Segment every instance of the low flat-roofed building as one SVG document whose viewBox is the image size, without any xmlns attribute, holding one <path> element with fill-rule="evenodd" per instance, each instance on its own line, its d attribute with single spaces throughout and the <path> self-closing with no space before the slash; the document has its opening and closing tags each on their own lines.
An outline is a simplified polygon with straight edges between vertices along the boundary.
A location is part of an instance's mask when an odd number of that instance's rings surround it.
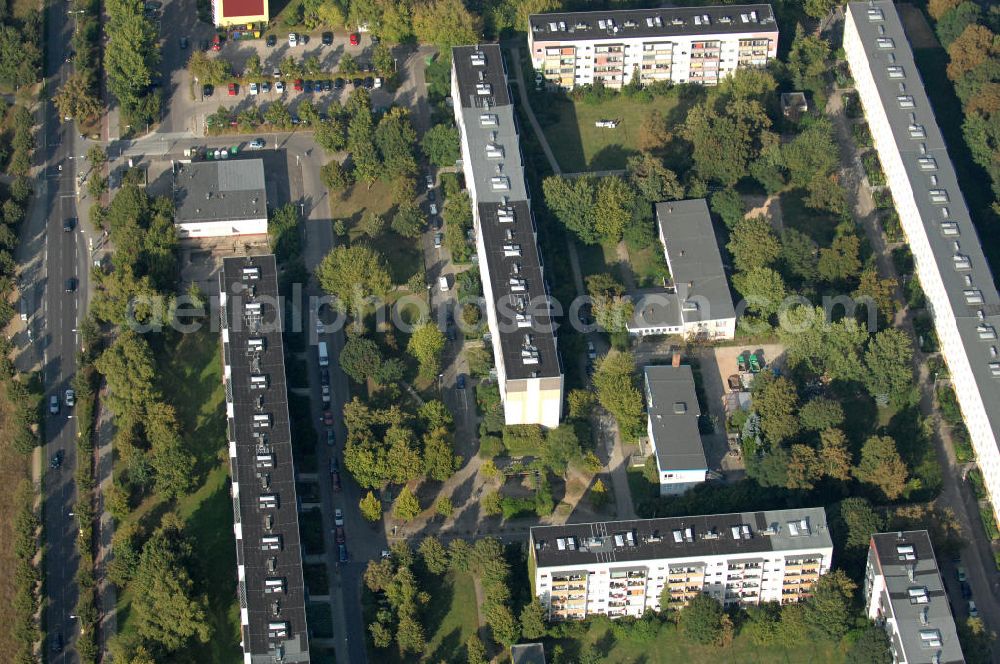
<svg viewBox="0 0 1000 664">
<path fill-rule="evenodd" d="M 213 17 L 215 25 L 220 27 L 233 26 L 254 23 L 265 22 L 269 20 L 269 0 L 213 0 Z"/>
<path fill-rule="evenodd" d="M 175 207 L 175 224 L 180 239 L 240 236 L 266 236 L 268 216 L 263 159 L 238 159 L 227 161 L 176 162 L 173 169 L 172 199 Z"/>
<path fill-rule="evenodd" d="M 868 617 L 884 628 L 889 636 L 894 664 L 957 664 L 965 661 L 958 638 L 954 620 L 928 532 L 921 530 L 882 533 L 871 535 L 864 589 Z"/>
<path fill-rule="evenodd" d="M 729 606 L 769 602 L 794 603 L 809 597 L 816 581 L 831 568 L 833 547 L 823 507 L 797 509 L 531 527 L 529 537 L 530 551 L 534 564 L 533 590 L 552 620 L 579 620 L 601 613 L 610 617 L 641 616 L 647 610 L 661 610 L 660 598 L 667 587 L 669 608 L 680 608 L 698 594 L 706 594 Z"/>
<path fill-rule="evenodd" d="M 735 337 L 736 313 L 705 198 L 658 203 L 655 207 L 659 238 L 664 246 L 665 257 L 673 284 L 665 290 L 647 291 L 636 295 L 634 314 L 628 325 L 629 332 L 635 335 L 673 335 L 706 340 L 727 340 Z"/>
<path fill-rule="evenodd" d="M 512 664 L 546 664 L 545 654 L 543 644 L 539 643 L 527 643 L 525 644 L 519 644 L 511 646 L 511 654 Z"/>
<path fill-rule="evenodd" d="M 644 368 L 644 382 L 648 415 L 647 432 L 655 454 L 661 496 L 680 494 L 706 480 L 708 466 L 698 424 L 700 413 L 691 366 L 648 366 Z"/>
</svg>

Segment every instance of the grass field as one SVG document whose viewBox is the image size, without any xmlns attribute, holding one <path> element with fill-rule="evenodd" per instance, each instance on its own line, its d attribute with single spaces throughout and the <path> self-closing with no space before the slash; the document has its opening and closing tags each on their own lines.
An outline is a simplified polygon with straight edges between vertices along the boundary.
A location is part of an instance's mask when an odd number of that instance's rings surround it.
<svg viewBox="0 0 1000 664">
<path fill-rule="evenodd" d="M 11 407 L 7 400 L 6 386 L 0 382 L 0 484 L 6 489 L 0 493 L 0 512 L 3 516 L 0 520 L 0 568 L 7 570 L 14 570 L 16 558 L 13 548 L 14 538 L 13 519 L 17 511 L 15 507 L 16 489 L 20 483 L 30 479 L 30 457 L 16 452 L 10 448 L 12 437 L 8 433 L 6 424 L 9 420 Z M 5 574 L 0 580 L 0 597 L 9 599 L 0 610 L 0 652 L 14 653 L 18 650 L 11 630 L 14 626 L 13 611 L 9 600 L 14 597 L 16 584 L 14 574 Z"/>
<path fill-rule="evenodd" d="M 130 514 L 129 521 L 141 521 L 152 530 L 166 511 L 173 510 L 183 519 L 185 533 L 193 548 L 194 565 L 190 571 L 196 590 L 207 594 L 209 605 L 208 619 L 214 631 L 209 643 L 194 645 L 175 655 L 178 661 L 208 661 L 226 664 L 240 661 L 239 610 L 236 591 L 236 553 L 232 535 L 233 521 L 232 504 L 228 486 L 228 465 L 219 454 L 225 447 L 224 390 L 221 379 L 221 365 L 217 337 L 208 329 L 182 336 L 177 343 L 158 350 L 157 355 L 161 390 L 176 408 L 186 446 L 197 458 L 197 476 L 204 479 L 192 492 L 169 504 L 155 498 L 148 498 Z M 129 622 L 130 591 L 127 587 L 119 596 L 118 632 L 126 633 L 133 629 Z"/>
<path fill-rule="evenodd" d="M 821 642 L 797 643 L 764 647 L 756 645 L 746 637 L 737 636 L 729 647 L 723 649 L 692 645 L 679 635 L 673 623 L 665 623 L 654 640 L 647 642 L 618 641 L 612 633 L 607 622 L 598 621 L 592 624 L 582 640 L 546 642 L 546 651 L 550 652 L 555 643 L 561 643 L 565 650 L 567 661 L 575 661 L 575 655 L 583 643 L 592 645 L 602 657 L 602 661 L 620 664 L 674 664 L 679 661 L 688 664 L 717 664 L 722 659 L 743 664 L 812 664 L 820 661 L 826 664 L 838 664 L 845 661 L 845 653 L 840 649 L 830 644 Z"/>
<path fill-rule="evenodd" d="M 623 169 L 628 157 L 638 151 L 638 141 L 643 120 L 651 111 L 656 110 L 666 115 L 679 104 L 675 96 L 658 96 L 648 103 L 642 103 L 619 94 L 601 103 L 594 105 L 551 97 L 545 99 L 550 106 L 549 112 L 556 114 L 558 119 L 543 129 L 561 169 L 565 172 L 577 172 L 591 170 Z M 595 122 L 603 119 L 618 119 L 621 123 L 614 129 L 596 128 Z"/>
</svg>

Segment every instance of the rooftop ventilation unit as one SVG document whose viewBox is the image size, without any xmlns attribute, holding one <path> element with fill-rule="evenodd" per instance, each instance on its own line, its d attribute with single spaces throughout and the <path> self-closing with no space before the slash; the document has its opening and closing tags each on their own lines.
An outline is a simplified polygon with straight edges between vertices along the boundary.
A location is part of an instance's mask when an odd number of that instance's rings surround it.
<svg viewBox="0 0 1000 664">
<path fill-rule="evenodd" d="M 875 22 L 884 20 L 884 16 L 881 8 L 875 7 L 868 7 L 867 14 L 869 21 Z"/>
<path fill-rule="evenodd" d="M 492 94 L 492 84 L 488 82 L 479 82 L 476 86 L 476 91 L 477 95 L 482 96 L 488 96 Z"/>
<path fill-rule="evenodd" d="M 250 338 L 247 343 L 248 351 L 253 352 L 263 352 L 265 348 L 265 342 L 263 338 Z"/>
<path fill-rule="evenodd" d="M 526 292 L 526 281 L 522 278 L 513 276 L 509 278 L 509 285 L 511 292 L 516 293 L 521 293 Z"/>
<path fill-rule="evenodd" d="M 898 560 L 903 562 L 916 560 L 915 550 L 912 544 L 898 544 L 896 548 Z"/>
<path fill-rule="evenodd" d="M 920 630 L 921 643 L 922 647 L 941 647 L 942 641 L 940 631 L 936 629 L 928 629 L 924 630 Z"/>
<path fill-rule="evenodd" d="M 517 257 L 521 256 L 521 248 L 519 244 L 511 243 L 505 243 L 503 246 L 504 257 Z"/>
<path fill-rule="evenodd" d="M 268 638 L 273 640 L 278 639 L 287 639 L 288 635 L 288 622 L 268 622 Z"/>
<path fill-rule="evenodd" d="M 929 602 L 929 599 L 926 587 L 912 587 L 908 589 L 908 596 L 911 604 L 925 604 Z"/>
<path fill-rule="evenodd" d="M 497 115 L 489 113 L 485 113 L 480 115 L 480 122 L 482 127 L 497 127 L 499 123 L 499 119 Z"/>
<path fill-rule="evenodd" d="M 956 271 L 960 271 L 971 270 L 971 262 L 970 258 L 966 255 L 962 254 L 956 254 L 953 256 L 953 260 Z"/>
<path fill-rule="evenodd" d="M 265 428 L 271 425 L 271 414 L 254 414 L 252 421 L 254 428 Z"/>
<path fill-rule="evenodd" d="M 629 546 L 636 546 L 636 540 L 635 531 L 627 531 L 626 534 L 626 541 Z"/>
<path fill-rule="evenodd" d="M 918 163 L 921 170 L 926 171 L 932 171 L 937 170 L 938 166 L 936 161 L 933 157 L 925 156 L 918 158 Z"/>
<path fill-rule="evenodd" d="M 259 496 L 259 507 L 262 509 L 273 509 L 278 507 L 278 496 L 275 494 L 263 494 Z"/>
<path fill-rule="evenodd" d="M 749 525 L 744 524 L 740 527 L 742 539 L 747 540 L 752 539 L 752 533 Z"/>
<path fill-rule="evenodd" d="M 530 328 L 532 324 L 530 315 L 523 313 L 517 313 L 515 316 L 516 327 L 521 328 Z"/>
<path fill-rule="evenodd" d="M 995 340 L 997 336 L 995 328 L 991 325 L 983 323 L 977 326 L 976 330 L 978 335 L 981 340 Z"/>
<path fill-rule="evenodd" d="M 793 521 L 787 523 L 790 537 L 795 537 L 799 536 L 799 532 L 798 523 Z"/>
<path fill-rule="evenodd" d="M 661 16 L 655 16 L 653 17 L 649 17 L 645 18 L 647 27 L 662 27 L 663 24 Z"/>
<path fill-rule="evenodd" d="M 671 25 L 676 26 L 681 26 L 685 24 L 684 20 L 679 18 L 675 18 L 671 20 Z"/>
<path fill-rule="evenodd" d="M 266 375 L 258 375 L 254 376 L 250 376 L 250 390 L 262 390 L 267 389 L 268 385 L 268 379 Z"/>
<path fill-rule="evenodd" d="M 922 139 L 926 138 L 926 132 L 924 127 L 922 124 L 912 123 L 908 126 L 908 131 L 911 139 Z"/>
<path fill-rule="evenodd" d="M 486 61 L 485 54 L 480 51 L 474 51 L 470 56 L 470 61 L 473 66 L 486 66 Z"/>
<path fill-rule="evenodd" d="M 577 549 L 577 542 L 575 536 L 571 536 L 566 538 L 566 545 L 568 550 L 573 551 Z"/>
<path fill-rule="evenodd" d="M 683 537 L 682 533 L 680 529 L 676 529 L 672 531 L 674 542 L 679 544 L 683 542 Z"/>
<path fill-rule="evenodd" d="M 557 538 L 556 542 L 557 544 L 557 548 L 559 551 L 563 551 L 566 549 L 565 540 L 564 538 Z"/>
<path fill-rule="evenodd" d="M 944 204 L 949 202 L 950 198 L 946 190 L 942 189 L 931 189 L 928 193 L 931 202 L 937 204 Z"/>
<path fill-rule="evenodd" d="M 250 267 L 244 267 L 241 271 L 243 281 L 256 280 L 260 278 L 260 268 L 256 266 L 252 266 Z"/>
<path fill-rule="evenodd" d="M 504 176 L 495 176 L 490 178 L 491 188 L 495 191 L 506 191 L 510 189 L 510 181 L 508 177 Z"/>
<path fill-rule="evenodd" d="M 268 558 L 266 566 L 268 573 L 274 573 L 277 568 L 277 557 L 273 556 Z M 275 537 L 271 538 L 265 538 L 268 539 L 277 539 L 280 546 L 280 537 Z"/>
<path fill-rule="evenodd" d="M 915 101 L 912 95 L 897 95 L 897 101 L 900 108 L 915 108 Z"/>
<path fill-rule="evenodd" d="M 689 543 L 693 543 L 694 539 L 694 533 L 692 527 L 686 527 L 684 530 L 684 538 L 685 542 Z"/>
<path fill-rule="evenodd" d="M 502 145 L 494 143 L 490 143 L 485 146 L 486 157 L 489 159 L 503 159 L 504 155 L 504 149 Z"/>
<path fill-rule="evenodd" d="M 1000 362 L 993 361 L 995 362 L 989 362 L 988 365 L 990 372 L 993 377 L 1000 377 Z"/>
<path fill-rule="evenodd" d="M 895 65 L 886 67 L 889 79 L 901 79 L 905 78 L 905 74 L 904 70 L 901 66 Z"/>
<path fill-rule="evenodd" d="M 278 578 L 274 578 L 272 579 L 265 579 L 265 593 L 271 594 L 284 593 L 285 591 L 285 583 L 284 579 Z"/>
<path fill-rule="evenodd" d="M 731 526 L 731 532 L 732 538 L 736 540 L 740 539 L 740 527 L 737 525 L 733 525 L 735 526 Z"/>
<path fill-rule="evenodd" d="M 982 291 L 978 289 L 966 289 L 962 291 L 968 305 L 979 305 L 984 303 L 984 299 Z"/>
<path fill-rule="evenodd" d="M 269 469 L 274 467 L 275 461 L 274 455 L 270 453 L 258 453 L 255 458 L 255 464 L 258 469 Z"/>
<path fill-rule="evenodd" d="M 876 39 L 876 44 L 879 49 L 894 49 L 894 41 L 892 38 L 884 37 L 880 37 Z"/>
<path fill-rule="evenodd" d="M 497 218 L 500 223 L 512 223 L 515 221 L 515 217 L 513 208 L 509 206 L 504 206 L 502 205 L 498 207 Z"/>
<path fill-rule="evenodd" d="M 281 535 L 276 535 L 274 536 L 266 536 L 261 539 L 261 551 L 277 551 L 281 550 L 282 544 Z"/>
<path fill-rule="evenodd" d="M 686 403 L 682 401 L 678 401 L 673 404 L 673 410 L 674 414 L 681 415 L 685 414 L 687 411 L 687 407 Z"/>
</svg>

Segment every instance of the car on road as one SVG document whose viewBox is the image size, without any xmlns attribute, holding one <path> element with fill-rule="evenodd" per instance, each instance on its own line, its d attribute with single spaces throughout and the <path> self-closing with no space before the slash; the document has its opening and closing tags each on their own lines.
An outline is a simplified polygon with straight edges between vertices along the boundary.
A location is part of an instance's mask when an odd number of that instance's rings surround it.
<svg viewBox="0 0 1000 664">
<path fill-rule="evenodd" d="M 971 588 L 967 582 L 962 582 L 960 585 L 961 593 L 964 599 L 969 599 L 972 595 Z"/>
<path fill-rule="evenodd" d="M 78 282 L 76 278 L 68 278 L 65 282 L 65 291 L 69 293 L 75 292 L 77 288 Z"/>
<path fill-rule="evenodd" d="M 248 149 L 254 150 L 258 150 L 263 149 L 265 145 L 265 141 L 260 138 L 256 138 L 251 140 L 248 145 Z"/>
<path fill-rule="evenodd" d="M 295 79 L 293 82 L 293 89 L 297 92 L 301 92 L 303 89 L 303 80 L 299 78 L 300 79 Z"/>
<path fill-rule="evenodd" d="M 323 32 L 322 35 L 321 41 L 323 45 L 332 45 L 333 41 L 333 32 Z"/>
<path fill-rule="evenodd" d="M 205 84 L 203 87 L 203 97 L 209 97 L 213 96 L 214 90 L 214 86 L 210 84 Z"/>
<path fill-rule="evenodd" d="M 592 341 L 588 341 L 587 346 L 588 352 L 587 350 L 588 359 L 592 361 L 597 359 L 597 355 L 596 350 L 594 345 Z"/>
<path fill-rule="evenodd" d="M 963 566 L 959 565 L 956 570 L 957 579 L 961 582 L 965 582 L 967 578 L 966 575 L 966 571 Z"/>
<path fill-rule="evenodd" d="M 340 476 L 339 472 L 331 474 L 332 488 L 334 492 L 342 492 L 342 485 Z"/>
<path fill-rule="evenodd" d="M 75 406 L 75 391 L 72 389 L 67 389 L 64 394 L 64 402 L 67 407 L 71 408 Z"/>
<path fill-rule="evenodd" d="M 324 92 L 328 92 L 332 90 L 332 83 L 333 82 L 328 79 L 324 79 L 326 80 L 323 80 L 321 85 Z"/>
<path fill-rule="evenodd" d="M 332 413 L 329 409 L 324 412 L 323 419 L 324 425 L 330 427 L 334 425 L 334 422 Z"/>
<path fill-rule="evenodd" d="M 427 197 L 429 202 L 433 202 L 436 200 L 436 196 L 435 192 L 433 188 L 430 188 L 428 192 Z"/>
<path fill-rule="evenodd" d="M 343 543 L 338 546 L 338 557 L 340 563 L 346 563 L 348 560 L 348 552 L 346 547 Z"/>
<path fill-rule="evenodd" d="M 64 458 L 64 451 L 60 450 L 55 453 L 50 461 L 50 468 L 56 469 L 60 468 L 63 462 Z"/>
<path fill-rule="evenodd" d="M 339 78 L 334 79 L 333 85 L 335 89 L 339 90 L 343 88 L 345 84 L 345 82 L 343 78 L 337 77 Z"/>
<path fill-rule="evenodd" d="M 329 370 L 325 368 L 320 368 L 320 377 L 321 385 L 329 385 L 330 381 L 330 377 Z"/>
<path fill-rule="evenodd" d="M 433 239 L 434 243 L 434 248 L 441 248 L 443 241 L 443 233 L 439 232 L 434 235 Z"/>
<path fill-rule="evenodd" d="M 381 558 L 384 559 L 391 559 L 391 553 L 389 550 L 383 549 L 381 552 Z"/>
<path fill-rule="evenodd" d="M 356 46 L 360 44 L 360 35 L 357 33 L 350 33 L 349 39 L 350 45 Z"/>
<path fill-rule="evenodd" d="M 446 336 L 449 341 L 455 341 L 457 337 L 454 325 L 449 324 L 446 329 Z"/>
<path fill-rule="evenodd" d="M 346 540 L 346 536 L 345 531 L 343 526 L 337 526 L 335 529 L 335 540 L 337 544 L 345 544 Z"/>
<path fill-rule="evenodd" d="M 179 43 L 180 49 L 185 50 L 188 48 L 189 42 L 187 37 L 180 37 L 179 39 Z"/>
<path fill-rule="evenodd" d="M 334 521 L 336 526 L 343 526 L 344 522 L 343 511 L 339 507 L 335 509 Z"/>
<path fill-rule="evenodd" d="M 231 81 L 228 85 L 228 95 L 231 96 L 236 96 L 237 92 L 237 83 Z"/>
<path fill-rule="evenodd" d="M 272 47 L 276 46 L 277 38 L 276 34 L 269 34 L 266 39 L 266 47 Z"/>
<path fill-rule="evenodd" d="M 335 446 L 336 440 L 335 433 L 333 429 L 328 429 L 326 432 L 326 444 L 329 446 Z"/>
<path fill-rule="evenodd" d="M 285 86 L 283 82 L 278 80 L 275 84 L 275 91 L 279 94 L 283 94 L 285 90 Z"/>
<path fill-rule="evenodd" d="M 436 217 L 432 219 L 432 225 L 434 229 L 435 230 L 440 231 L 442 227 L 442 220 L 438 217 Z"/>
<path fill-rule="evenodd" d="M 434 177 L 430 174 L 425 175 L 426 188 L 429 190 L 434 188 Z"/>
<path fill-rule="evenodd" d="M 466 378 L 465 374 L 458 374 L 456 384 L 457 389 L 464 390 L 466 386 Z"/>
<path fill-rule="evenodd" d="M 970 599 L 967 603 L 968 613 L 970 618 L 978 618 L 979 614 L 978 609 L 975 603 L 975 601 Z"/>
<path fill-rule="evenodd" d="M 332 455 L 330 461 L 330 474 L 338 473 L 340 469 L 339 461 L 336 455 Z"/>
<path fill-rule="evenodd" d="M 321 398 L 324 404 L 324 408 L 328 408 L 331 401 L 331 391 L 329 385 L 321 385 Z"/>
<path fill-rule="evenodd" d="M 289 47 L 296 47 L 298 42 L 298 38 L 297 34 L 293 32 L 294 33 L 289 33 L 288 37 L 288 41 Z"/>
<path fill-rule="evenodd" d="M 57 414 L 60 408 L 59 404 L 59 400 L 57 395 L 51 395 L 49 404 L 49 408 L 50 414 Z"/>
<path fill-rule="evenodd" d="M 249 85 L 249 93 L 251 96 L 255 96 L 259 94 L 259 85 L 255 82 L 251 82 Z"/>
<path fill-rule="evenodd" d="M 429 213 L 432 215 L 437 215 L 438 213 L 438 209 L 436 203 L 430 203 L 429 208 Z"/>
<path fill-rule="evenodd" d="M 76 223 L 75 218 L 69 217 L 64 220 L 63 228 L 65 232 L 70 232 L 74 230 Z"/>
<path fill-rule="evenodd" d="M 51 648 L 52 652 L 58 653 L 62 652 L 64 647 L 62 633 L 57 633 L 52 636 L 51 641 Z"/>
</svg>

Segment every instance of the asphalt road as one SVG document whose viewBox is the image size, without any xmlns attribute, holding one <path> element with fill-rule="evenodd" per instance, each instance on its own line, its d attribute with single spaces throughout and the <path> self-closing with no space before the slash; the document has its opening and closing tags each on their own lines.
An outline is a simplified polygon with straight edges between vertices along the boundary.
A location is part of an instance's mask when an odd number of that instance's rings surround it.
<svg viewBox="0 0 1000 664">
<path fill-rule="evenodd" d="M 42 169 L 36 181 L 36 209 L 41 211 L 29 223 L 28 237 L 41 239 L 42 256 L 25 256 L 31 262 L 24 275 L 41 306 L 31 312 L 32 346 L 25 355 L 41 363 L 45 393 L 43 507 L 45 584 L 44 627 L 50 638 L 45 645 L 49 662 L 60 664 L 77 661 L 72 645 L 75 639 L 76 625 L 71 617 L 77 600 L 75 577 L 78 564 L 76 541 L 78 526 L 72 514 L 76 499 L 74 472 L 76 465 L 76 423 L 64 399 L 65 390 L 70 387 L 75 371 L 77 341 L 76 332 L 81 313 L 78 303 L 86 301 L 88 275 L 85 239 L 81 223 L 77 222 L 72 232 L 63 231 L 65 219 L 77 218 L 75 177 L 80 157 L 85 150 L 84 142 L 75 132 L 73 123 L 62 122 L 52 103 L 46 103 L 42 128 L 37 141 Z M 45 74 L 53 90 L 71 74 L 73 65 L 65 61 L 65 52 L 75 26 L 63 2 L 52 2 L 47 6 L 46 63 Z M 58 451 L 65 453 L 61 469 L 49 469 L 49 462 Z M 49 400 L 54 395 L 58 400 L 58 413 L 50 413 Z M 73 292 L 67 292 L 67 279 L 77 280 Z M 60 638 L 64 644 L 62 651 L 56 652 L 55 644 Z"/>
</svg>

